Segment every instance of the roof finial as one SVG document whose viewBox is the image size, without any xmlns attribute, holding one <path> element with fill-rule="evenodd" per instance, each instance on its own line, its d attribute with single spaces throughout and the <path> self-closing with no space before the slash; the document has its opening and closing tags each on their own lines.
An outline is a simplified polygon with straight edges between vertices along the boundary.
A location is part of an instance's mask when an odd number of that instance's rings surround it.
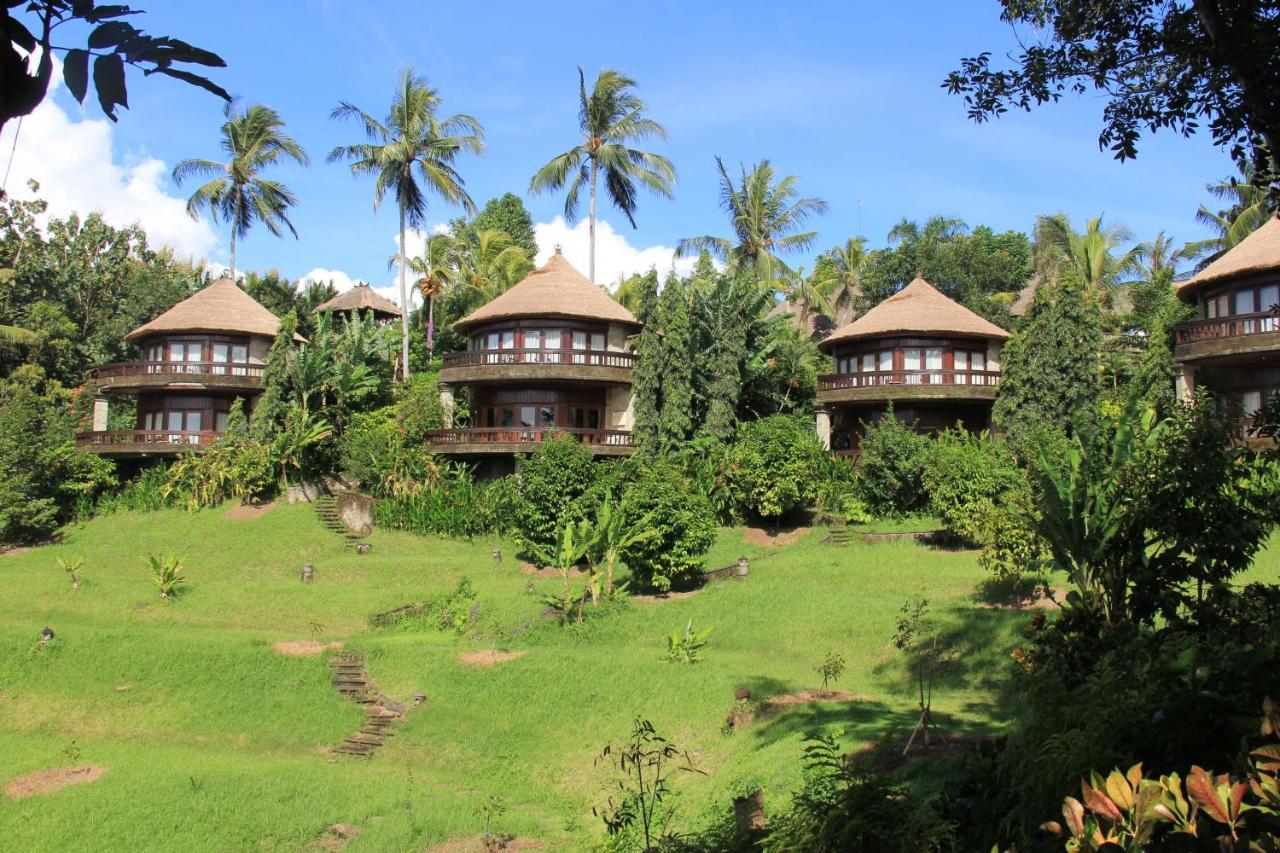
<svg viewBox="0 0 1280 853">
<path fill-rule="evenodd" d="M 562 254 L 562 244 L 554 244 L 554 253 L 558 255 Z"/>
</svg>

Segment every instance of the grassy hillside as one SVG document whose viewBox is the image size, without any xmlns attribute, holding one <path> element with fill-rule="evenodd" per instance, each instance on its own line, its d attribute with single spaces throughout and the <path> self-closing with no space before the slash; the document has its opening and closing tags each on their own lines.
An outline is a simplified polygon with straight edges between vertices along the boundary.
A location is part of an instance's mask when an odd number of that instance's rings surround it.
<svg viewBox="0 0 1280 853">
<path fill-rule="evenodd" d="M 633 717 L 643 715 L 694 757 L 706 774 L 676 780 L 686 820 L 749 784 L 763 783 L 775 806 L 798 781 L 799 743 L 804 732 L 840 727 L 851 746 L 912 725 L 913 697 L 900 656 L 889 643 L 901 603 L 916 590 L 929 596 L 959 655 L 936 703 L 947 731 L 999 729 L 1007 714 L 998 692 L 1009 646 L 1026 616 L 976 605 L 973 594 L 983 578 L 974 554 L 899 543 L 834 548 L 821 543 L 821 529 L 786 547 L 746 543 L 740 530 L 722 530 L 710 564 L 727 565 L 743 552 L 753 559 L 748 582 L 722 581 L 685 599 L 631 602 L 578 628 L 542 621 L 540 596 L 559 582 L 521 572 L 509 543 L 448 541 L 377 530 L 370 555 L 356 555 L 319 524 L 309 506 L 281 506 L 253 520 L 233 521 L 220 512 L 119 515 L 70 529 L 62 543 L 0 558 L 0 779 L 61 765 L 98 764 L 109 771 L 100 781 L 14 802 L 0 795 L 0 836 L 16 850 L 64 850 L 92 841 L 95 849 L 306 849 L 327 826 L 341 821 L 363 829 L 347 850 L 411 849 L 483 831 L 479 807 L 496 794 L 507 808 L 495 828 L 573 849 L 601 833 L 590 808 L 604 802 L 609 774 L 592 762 L 606 742 L 623 738 Z M 332 756 L 327 751 L 360 726 L 361 711 L 331 688 L 325 656 L 297 660 L 274 651 L 277 640 L 336 640 L 367 654 L 370 673 L 381 689 L 402 702 L 420 692 L 428 696 L 372 760 Z M 859 697 L 853 702 L 804 705 L 764 716 L 743 733 L 722 732 L 736 687 L 748 686 L 758 698 L 819 686 L 815 668 L 831 648 L 843 652 L 849 669 L 837 687 Z M 367 616 L 452 589 L 465 575 L 477 591 L 478 623 L 465 635 L 431 629 L 370 629 Z M 715 629 L 704 661 L 692 666 L 663 663 L 664 637 L 689 621 Z M 145 555 L 172 551 L 184 557 L 191 583 L 178 600 L 162 604 L 145 565 Z M 501 646 L 526 654 L 491 670 L 462 666 L 458 654 L 492 647 L 502 631 Z M 83 588 L 75 592 L 55 562 L 55 557 L 85 557 Z M 1275 579 L 1280 563 L 1273 548 L 1253 573 Z M 316 583 L 298 582 L 302 562 L 315 565 Z M 39 631 L 48 624 L 56 641 L 38 651 Z M 495 544 L 504 549 L 502 566 L 489 556 Z"/>
</svg>

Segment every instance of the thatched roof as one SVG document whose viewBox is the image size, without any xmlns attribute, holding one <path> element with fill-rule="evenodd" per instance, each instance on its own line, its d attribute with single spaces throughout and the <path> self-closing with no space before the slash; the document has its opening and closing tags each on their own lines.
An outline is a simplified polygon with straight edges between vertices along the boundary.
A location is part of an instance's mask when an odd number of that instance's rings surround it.
<svg viewBox="0 0 1280 853">
<path fill-rule="evenodd" d="M 1011 315 L 1019 317 L 1026 316 L 1042 282 L 1042 277 L 1035 274 L 1019 292 L 1015 300 L 1009 305 L 1008 310 Z"/>
<path fill-rule="evenodd" d="M 312 313 L 359 311 L 372 311 L 376 316 L 393 317 L 401 317 L 401 311 L 399 306 L 377 293 L 368 284 L 360 284 L 315 307 Z"/>
<path fill-rule="evenodd" d="M 125 336 L 129 342 L 155 334 L 216 332 L 275 337 L 280 320 L 227 277 L 222 277 Z"/>
<path fill-rule="evenodd" d="M 456 322 L 453 327 L 460 331 L 485 323 L 514 318 L 559 317 L 640 325 L 633 314 L 571 266 L 557 247 L 556 251 L 543 267 L 536 270 L 510 289 Z"/>
<path fill-rule="evenodd" d="M 1271 216 L 1268 221 L 1196 275 L 1178 286 L 1177 295 L 1184 300 L 1190 300 L 1195 291 L 1206 285 L 1258 273 L 1280 270 L 1280 219 Z"/>
<path fill-rule="evenodd" d="M 881 337 L 895 334 L 958 335 L 1004 340 L 1010 337 L 1009 333 L 942 294 L 922 278 L 917 277 L 903 289 L 878 304 L 857 320 L 837 330 L 818 345 L 825 350 L 835 344 L 861 339 Z"/>
</svg>

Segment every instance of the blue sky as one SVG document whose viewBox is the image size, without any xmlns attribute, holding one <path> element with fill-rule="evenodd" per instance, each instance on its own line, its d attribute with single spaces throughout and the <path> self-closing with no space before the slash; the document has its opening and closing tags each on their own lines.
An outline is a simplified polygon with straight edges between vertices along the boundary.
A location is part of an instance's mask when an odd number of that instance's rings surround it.
<svg viewBox="0 0 1280 853">
<path fill-rule="evenodd" d="M 618 270 L 662 256 L 683 236 L 728 231 L 718 207 L 714 154 L 734 165 L 770 157 L 781 172 L 799 175 L 801 190 L 828 200 L 831 213 L 817 221 L 820 250 L 862 232 L 877 246 L 897 220 L 945 213 L 977 225 L 1028 230 L 1037 213 L 1064 211 L 1077 221 L 1103 213 L 1145 240 L 1164 229 L 1183 241 L 1203 235 L 1193 218 L 1205 182 L 1229 174 L 1232 164 L 1202 136 L 1188 140 L 1167 133 L 1144 140 L 1138 161 L 1121 164 L 1096 146 L 1103 101 L 1083 96 L 981 126 L 968 121 L 963 102 L 938 86 L 960 58 L 986 49 L 1001 54 L 1017 47 L 993 0 L 874 3 L 522 3 L 456 4 L 337 0 L 196 3 L 150 0 L 142 25 L 152 32 L 177 36 L 220 53 L 229 63 L 215 78 L 237 96 L 277 108 L 312 158 L 311 167 L 277 170 L 301 199 L 293 218 L 301 239 L 276 239 L 260 228 L 241 246 L 240 268 L 275 268 L 295 278 L 318 268 L 385 286 L 394 279 L 385 262 L 395 250 L 396 215 L 391 205 L 372 211 L 372 183 L 324 160 L 333 145 L 357 140 L 357 128 L 327 118 L 336 101 L 346 99 L 378 115 L 384 114 L 398 68 L 410 63 L 442 91 L 445 111 L 472 113 L 485 127 L 489 151 L 459 164 L 476 203 L 508 190 L 523 194 L 534 169 L 576 141 L 576 68 L 615 67 L 637 79 L 652 116 L 669 129 L 670 141 L 652 146 L 673 160 L 681 176 L 674 201 L 642 197 L 636 231 L 607 206 L 601 214 L 620 236 L 610 246 Z M 35 119 L 15 173 L 57 183 L 55 207 L 95 205 L 116 218 L 134 216 L 156 234 L 174 230 L 180 247 L 226 261 L 225 231 L 173 222 L 182 193 L 164 174 L 182 157 L 218 157 L 219 100 L 174 81 L 130 78 L 130 107 L 117 126 L 100 128 L 97 106 L 81 109 L 62 90 L 54 99 L 67 122 L 41 131 Z M 101 162 L 57 144 L 78 128 L 97 130 L 78 146 L 106 145 Z M 525 197 L 537 222 L 550 223 L 562 208 L 562 196 Z M 443 222 L 458 212 L 436 202 L 430 221 Z M 88 171 L 109 175 L 96 190 L 78 179 Z M 10 145 L 12 128 L 6 128 L 0 152 Z M 112 196 L 117 183 L 130 199 Z"/>
</svg>

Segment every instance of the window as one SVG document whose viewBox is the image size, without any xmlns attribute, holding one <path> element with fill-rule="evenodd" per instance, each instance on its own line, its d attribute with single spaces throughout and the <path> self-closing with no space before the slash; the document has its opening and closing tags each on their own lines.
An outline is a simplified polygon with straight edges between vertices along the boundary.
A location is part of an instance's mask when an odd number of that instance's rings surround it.
<svg viewBox="0 0 1280 853">
<path fill-rule="evenodd" d="M 849 372 L 849 359 L 846 357 L 840 357 L 837 361 L 836 372 L 839 374 L 845 374 Z"/>
<path fill-rule="evenodd" d="M 562 347 L 562 331 L 557 329 L 555 330 L 547 330 L 544 334 L 544 346 L 546 349 L 559 351 Z M 561 358 L 559 354 L 555 353 L 545 357 L 546 363 L 559 363 Z"/>
<path fill-rule="evenodd" d="M 1254 292 L 1250 289 L 1236 291 L 1234 295 L 1234 312 L 1236 315 L 1254 313 L 1255 309 L 1254 304 Z"/>
<path fill-rule="evenodd" d="M 226 433 L 228 414 L 227 412 L 216 412 L 214 416 L 214 428 L 217 433 Z"/>
<path fill-rule="evenodd" d="M 893 370 L 893 352 L 889 350 L 878 352 L 878 370 L 884 372 Z"/>
<path fill-rule="evenodd" d="M 230 355 L 230 345 L 225 343 L 214 343 L 212 346 L 212 361 L 215 365 L 211 372 L 224 375 L 227 371 L 225 366 L 229 359 Z"/>
<path fill-rule="evenodd" d="M 540 425 L 545 428 L 555 427 L 555 406 L 542 406 L 540 409 Z"/>
<path fill-rule="evenodd" d="M 582 331 L 574 331 L 571 333 L 572 347 L 573 350 L 585 350 L 587 347 L 587 333 Z M 573 363 L 578 364 L 582 364 L 586 362 L 585 356 L 576 354 L 573 357 Z"/>
<path fill-rule="evenodd" d="M 922 352 L 920 348 L 905 348 L 903 351 L 903 369 L 906 371 L 917 371 L 921 370 L 922 364 Z M 906 381 L 910 384 L 920 384 L 922 380 L 921 375 L 916 372 L 907 374 Z"/>
<path fill-rule="evenodd" d="M 523 335 L 523 345 L 525 350 L 541 349 L 541 331 L 537 330 L 526 330 Z M 539 354 L 534 352 L 526 352 L 524 355 L 524 361 L 533 363 L 539 361 Z"/>
<path fill-rule="evenodd" d="M 1248 391 L 1243 394 L 1241 399 L 1242 405 L 1242 414 L 1246 417 L 1251 417 L 1257 413 L 1262 407 L 1262 395 L 1260 391 Z"/>
<path fill-rule="evenodd" d="M 514 426 L 514 410 L 511 408 L 503 408 L 501 411 L 501 427 L 510 427 Z"/>
<path fill-rule="evenodd" d="M 975 372 L 982 372 L 986 371 L 985 352 L 971 352 L 970 359 L 971 369 Z"/>
<path fill-rule="evenodd" d="M 520 409 L 520 426 L 523 428 L 533 428 L 535 424 L 536 407 L 532 406 L 522 406 Z"/>
<path fill-rule="evenodd" d="M 874 353 L 865 353 L 862 357 L 862 371 L 867 372 L 873 372 L 875 369 L 875 362 L 876 358 Z"/>
<path fill-rule="evenodd" d="M 1224 294 L 1216 297 L 1218 317 L 1223 318 L 1229 316 L 1229 302 L 1228 295 Z"/>
<path fill-rule="evenodd" d="M 232 345 L 232 350 L 231 359 L 234 364 L 239 365 L 247 364 L 248 360 L 248 346 L 241 344 Z M 241 376 L 246 375 L 247 371 L 244 367 L 233 367 L 231 374 Z"/>
<path fill-rule="evenodd" d="M 1275 308 L 1280 301 L 1280 284 L 1262 287 L 1260 293 L 1260 304 L 1257 309 L 1260 311 L 1269 311 Z"/>
<path fill-rule="evenodd" d="M 1218 314 L 1217 307 L 1217 299 L 1211 299 L 1206 304 L 1206 319 L 1217 319 Z"/>
</svg>

